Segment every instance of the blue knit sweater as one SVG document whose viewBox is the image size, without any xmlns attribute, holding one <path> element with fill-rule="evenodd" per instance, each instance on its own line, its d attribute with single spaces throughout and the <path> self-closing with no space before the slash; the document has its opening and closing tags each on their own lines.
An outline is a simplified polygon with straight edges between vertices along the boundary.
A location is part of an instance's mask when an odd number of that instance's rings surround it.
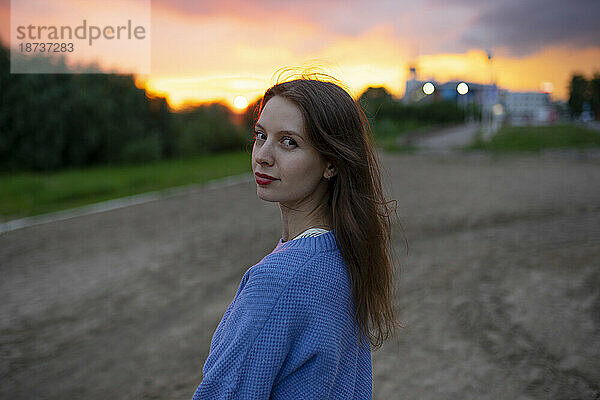
<svg viewBox="0 0 600 400">
<path fill-rule="evenodd" d="M 209 354 L 203 369 L 203 379 L 192 400 L 239 399 L 287 399 L 345 399 L 372 400 L 372 371 L 370 345 L 364 336 L 359 343 L 356 335 L 350 277 L 332 231 L 315 237 L 303 237 L 285 242 L 280 239 L 274 250 L 246 272 L 232 301 L 213 335 Z"/>
</svg>

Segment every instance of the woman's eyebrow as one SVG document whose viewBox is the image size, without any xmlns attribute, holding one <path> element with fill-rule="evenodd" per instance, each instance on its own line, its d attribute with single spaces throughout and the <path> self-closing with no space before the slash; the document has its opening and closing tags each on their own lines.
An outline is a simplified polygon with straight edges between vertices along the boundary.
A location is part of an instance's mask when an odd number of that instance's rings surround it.
<svg viewBox="0 0 600 400">
<path fill-rule="evenodd" d="M 303 137 L 298 133 L 292 130 L 281 130 L 277 133 L 282 134 L 288 134 L 296 136 L 303 140 Z M 263 126 L 258 123 L 256 123 L 255 127 L 259 128 L 266 131 L 266 130 Z"/>
</svg>

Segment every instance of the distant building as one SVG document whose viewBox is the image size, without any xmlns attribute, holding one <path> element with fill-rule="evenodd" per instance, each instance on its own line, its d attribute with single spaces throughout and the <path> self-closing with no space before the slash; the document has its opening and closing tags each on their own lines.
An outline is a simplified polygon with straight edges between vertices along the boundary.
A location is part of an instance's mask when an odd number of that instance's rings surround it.
<svg viewBox="0 0 600 400">
<path fill-rule="evenodd" d="M 513 92 L 499 88 L 494 84 L 490 85 L 473 83 L 464 81 L 450 81 L 443 83 L 439 83 L 434 80 L 418 80 L 416 68 L 410 67 L 410 78 L 406 81 L 405 94 L 401 102 L 408 104 L 419 103 L 427 103 L 440 100 L 456 102 L 461 105 L 475 104 L 482 108 L 484 116 L 488 116 L 498 123 L 508 123 L 514 125 L 538 125 L 550 123 L 558 120 L 559 114 L 556 106 L 552 104 L 549 93 L 545 92 Z"/>
<path fill-rule="evenodd" d="M 410 78 L 406 81 L 405 92 L 402 102 L 407 104 L 412 103 L 429 102 L 433 101 L 434 97 L 438 95 L 435 92 L 435 88 L 438 84 L 434 81 L 422 81 L 417 79 L 416 74 L 416 67 L 410 67 Z M 431 94 L 426 94 L 423 88 L 426 83 L 433 84 L 434 90 Z"/>
<path fill-rule="evenodd" d="M 462 104 L 475 103 L 481 106 L 485 104 L 494 105 L 498 100 L 498 88 L 494 85 L 486 85 L 473 83 L 462 81 L 450 81 L 442 84 L 432 80 L 417 80 L 412 73 L 411 79 L 406 81 L 405 94 L 402 100 L 405 104 L 430 102 L 436 100 L 453 101 Z M 433 85 L 433 92 L 426 94 L 425 89 L 427 84 Z M 459 93 L 459 85 L 463 84 L 463 94 Z"/>
<path fill-rule="evenodd" d="M 549 93 L 539 92 L 513 92 L 499 88 L 495 85 L 489 85 L 473 83 L 462 81 L 451 81 L 443 83 L 439 83 L 433 80 L 425 81 L 418 80 L 413 78 L 406 81 L 406 90 L 402 102 L 407 104 L 422 103 L 427 103 L 440 100 L 457 102 L 462 105 L 475 104 L 484 109 L 492 110 L 495 119 L 513 125 L 542 125 L 556 121 L 559 117 L 556 107 L 552 104 Z M 430 92 L 433 84 L 433 92 L 427 94 L 425 88 Z M 463 94 L 459 93 L 460 88 Z M 430 85 L 427 89 L 426 84 Z"/>
<path fill-rule="evenodd" d="M 512 125 L 538 125 L 550 123 L 557 118 L 557 114 L 553 107 L 548 93 L 538 92 L 518 92 L 502 91 L 500 100 L 503 105 L 506 116 L 506 122 Z"/>
</svg>

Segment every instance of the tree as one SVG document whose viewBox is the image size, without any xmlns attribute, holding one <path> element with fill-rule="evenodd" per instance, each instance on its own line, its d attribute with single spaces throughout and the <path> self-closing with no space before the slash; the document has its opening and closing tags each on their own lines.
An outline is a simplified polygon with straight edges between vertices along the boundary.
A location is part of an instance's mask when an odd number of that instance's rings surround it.
<svg viewBox="0 0 600 400">
<path fill-rule="evenodd" d="M 362 93 L 358 100 L 359 103 L 363 108 L 366 112 L 368 117 L 375 117 L 381 105 L 386 103 L 390 103 L 392 99 L 391 94 L 383 87 L 369 87 Z"/>
<path fill-rule="evenodd" d="M 583 105 L 586 100 L 587 90 L 588 83 L 584 76 L 579 74 L 574 74 L 572 77 L 569 88 L 570 96 L 568 102 L 570 111 L 572 116 L 577 117 L 582 113 L 583 109 Z"/>
<path fill-rule="evenodd" d="M 222 151 L 243 150 L 249 138 L 247 133 L 243 128 L 233 124 L 231 115 L 231 111 L 227 106 L 217 103 L 211 103 L 191 108 L 177 114 L 177 125 L 181 132 L 180 151 L 183 156 L 190 156 L 199 154 L 214 153 Z"/>
<path fill-rule="evenodd" d="M 600 72 L 596 72 L 590 82 L 591 105 L 592 110 L 595 114 L 596 120 L 600 120 Z"/>
<path fill-rule="evenodd" d="M 0 43 L 0 169 L 13 171 L 20 170 L 52 170 L 66 167 L 113 163 L 153 161 L 174 154 L 175 142 L 171 129 L 171 114 L 164 98 L 149 99 L 144 89 L 136 88 L 133 75 L 87 74 L 60 74 L 56 73 L 40 74 L 10 74 L 9 49 Z M 40 59 L 35 62 L 57 63 L 52 59 Z"/>
</svg>

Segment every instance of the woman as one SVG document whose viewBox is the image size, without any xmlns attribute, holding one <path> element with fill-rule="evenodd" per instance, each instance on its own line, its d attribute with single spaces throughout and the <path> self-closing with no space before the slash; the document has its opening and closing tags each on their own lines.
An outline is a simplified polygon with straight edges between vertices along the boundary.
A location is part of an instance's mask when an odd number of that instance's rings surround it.
<svg viewBox="0 0 600 400">
<path fill-rule="evenodd" d="M 364 113 L 347 92 L 335 83 L 304 77 L 276 84 L 267 90 L 260 105 L 260 119 L 256 122 L 252 159 L 257 194 L 262 200 L 278 203 L 281 212 L 282 236 L 273 251 L 246 272 L 232 302 L 226 311 L 212 338 L 210 352 L 203 369 L 204 376 L 193 399 L 372 399 L 371 346 L 377 348 L 396 328 L 392 299 L 392 267 L 390 253 L 390 225 L 389 212 L 382 191 L 378 162 Z"/>
</svg>

